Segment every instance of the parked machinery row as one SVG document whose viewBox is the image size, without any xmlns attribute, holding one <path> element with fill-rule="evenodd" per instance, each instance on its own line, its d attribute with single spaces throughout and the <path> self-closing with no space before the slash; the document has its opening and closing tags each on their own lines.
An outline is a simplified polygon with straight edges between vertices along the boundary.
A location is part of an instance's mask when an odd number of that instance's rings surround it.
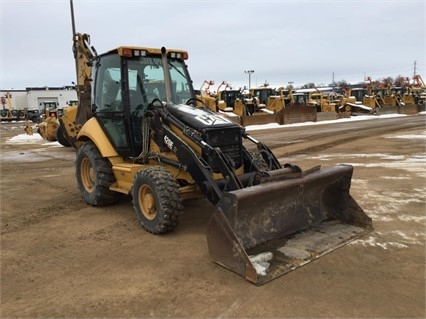
<svg viewBox="0 0 426 319">
<path fill-rule="evenodd" d="M 256 88 L 252 88 L 248 90 L 234 89 L 224 80 L 215 91 L 210 90 L 215 81 L 205 81 L 198 93 L 200 105 L 204 104 L 213 111 L 224 113 L 243 125 L 260 124 L 275 122 L 282 124 L 296 122 L 315 121 L 319 113 L 324 117 L 325 113 L 329 113 L 329 118 L 336 117 L 347 117 L 352 115 L 393 113 L 412 114 L 423 111 L 426 99 L 426 87 L 420 75 L 415 75 L 411 84 L 408 78 L 404 86 L 398 87 L 390 85 L 374 84 L 369 77 L 366 83 L 360 87 L 336 88 L 315 88 L 294 90 L 281 87 L 277 88 L 271 88 L 266 84 Z"/>
</svg>

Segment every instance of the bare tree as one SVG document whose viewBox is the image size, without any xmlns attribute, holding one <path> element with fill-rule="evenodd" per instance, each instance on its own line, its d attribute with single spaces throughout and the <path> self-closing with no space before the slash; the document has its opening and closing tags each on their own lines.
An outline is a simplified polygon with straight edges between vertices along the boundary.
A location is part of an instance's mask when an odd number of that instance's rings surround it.
<svg viewBox="0 0 426 319">
<path fill-rule="evenodd" d="M 305 84 L 301 87 L 303 89 L 314 88 L 316 87 L 315 83 L 311 83 L 313 82 Z"/>
</svg>

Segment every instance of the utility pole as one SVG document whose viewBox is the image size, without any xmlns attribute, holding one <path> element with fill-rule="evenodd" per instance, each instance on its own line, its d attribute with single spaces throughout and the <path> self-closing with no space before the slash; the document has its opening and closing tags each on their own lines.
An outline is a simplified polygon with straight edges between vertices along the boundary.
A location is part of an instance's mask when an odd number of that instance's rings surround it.
<svg viewBox="0 0 426 319">
<path fill-rule="evenodd" d="M 416 75 L 416 61 L 414 61 L 414 73 L 413 77 L 417 76 Z"/>
<path fill-rule="evenodd" d="M 248 74 L 249 78 L 249 91 L 251 87 L 251 74 L 254 73 L 254 70 L 246 70 L 248 71 L 244 71 L 244 73 Z"/>
</svg>

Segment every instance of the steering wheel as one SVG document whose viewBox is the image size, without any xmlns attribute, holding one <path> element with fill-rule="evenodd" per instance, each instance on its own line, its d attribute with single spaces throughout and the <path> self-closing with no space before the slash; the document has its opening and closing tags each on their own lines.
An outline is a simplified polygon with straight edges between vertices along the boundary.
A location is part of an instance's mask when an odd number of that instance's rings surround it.
<svg viewBox="0 0 426 319">
<path fill-rule="evenodd" d="M 148 109 L 160 108 L 164 106 L 163 101 L 162 101 L 157 97 L 153 99 L 148 105 Z"/>
<path fill-rule="evenodd" d="M 145 96 L 147 103 L 148 101 L 150 105 L 151 104 L 153 100 L 158 99 L 158 96 L 156 94 L 152 93 L 146 93 L 148 94 L 144 94 L 144 98 Z"/>
</svg>

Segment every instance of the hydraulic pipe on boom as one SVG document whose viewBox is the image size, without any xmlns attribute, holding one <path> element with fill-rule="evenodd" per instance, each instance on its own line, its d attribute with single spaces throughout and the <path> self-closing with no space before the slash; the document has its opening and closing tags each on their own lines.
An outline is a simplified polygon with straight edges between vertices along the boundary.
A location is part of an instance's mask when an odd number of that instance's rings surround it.
<svg viewBox="0 0 426 319">
<path fill-rule="evenodd" d="M 91 101 L 92 62 L 96 59 L 97 55 L 95 48 L 90 45 L 90 35 L 78 33 L 75 30 L 75 24 L 73 4 L 73 0 L 70 0 L 73 38 L 73 49 L 75 61 L 77 82 L 76 87 L 79 102 L 77 110 L 76 123 L 81 125 L 85 123 L 88 119 L 92 117 Z"/>
</svg>

